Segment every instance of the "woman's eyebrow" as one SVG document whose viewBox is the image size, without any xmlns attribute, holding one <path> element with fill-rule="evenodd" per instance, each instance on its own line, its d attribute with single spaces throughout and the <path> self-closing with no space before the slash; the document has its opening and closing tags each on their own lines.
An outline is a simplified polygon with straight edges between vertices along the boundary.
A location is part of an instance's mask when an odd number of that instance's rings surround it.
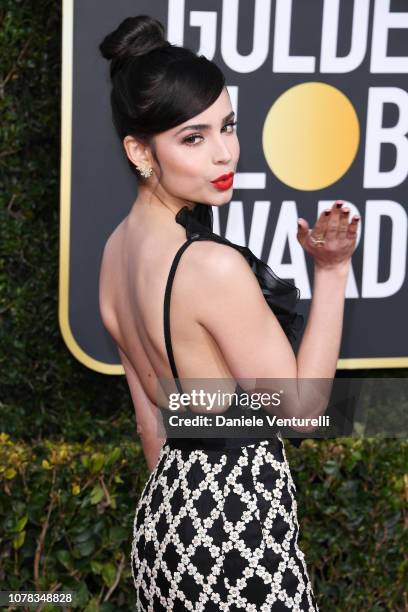
<svg viewBox="0 0 408 612">
<path fill-rule="evenodd" d="M 196 125 L 192 125 L 186 126 L 179 130 L 175 135 L 176 136 L 180 133 L 186 130 L 194 129 L 195 130 L 202 130 L 207 129 L 211 127 L 209 124 L 194 124 Z M 234 118 L 235 112 L 231 111 L 227 116 L 223 118 L 222 123 L 224 123 L 230 119 Z"/>
</svg>

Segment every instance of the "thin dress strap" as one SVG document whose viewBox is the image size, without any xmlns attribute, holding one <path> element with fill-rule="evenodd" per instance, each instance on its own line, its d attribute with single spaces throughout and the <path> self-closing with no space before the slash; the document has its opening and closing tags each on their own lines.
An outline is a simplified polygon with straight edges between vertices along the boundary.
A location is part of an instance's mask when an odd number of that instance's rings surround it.
<svg viewBox="0 0 408 612">
<path fill-rule="evenodd" d="M 199 234 L 193 234 L 178 250 L 173 260 L 170 270 L 165 290 L 164 303 L 164 332 L 166 349 L 168 358 L 176 385 L 180 393 L 183 393 L 175 363 L 171 341 L 170 324 L 170 300 L 173 281 L 178 263 L 182 254 L 189 245 L 193 242 L 195 238 L 199 237 Z"/>
</svg>

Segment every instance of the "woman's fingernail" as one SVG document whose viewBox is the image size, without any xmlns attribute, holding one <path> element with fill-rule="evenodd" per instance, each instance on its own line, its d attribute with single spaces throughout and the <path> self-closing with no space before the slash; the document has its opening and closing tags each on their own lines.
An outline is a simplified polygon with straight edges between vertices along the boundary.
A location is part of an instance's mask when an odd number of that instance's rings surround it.
<svg viewBox="0 0 408 612">
<path fill-rule="evenodd" d="M 324 214 L 328 216 L 329 215 L 331 211 L 330 210 L 326 210 L 325 209 Z"/>
<path fill-rule="evenodd" d="M 339 208 L 343 205 L 343 202 L 336 202 L 336 207 Z"/>
</svg>

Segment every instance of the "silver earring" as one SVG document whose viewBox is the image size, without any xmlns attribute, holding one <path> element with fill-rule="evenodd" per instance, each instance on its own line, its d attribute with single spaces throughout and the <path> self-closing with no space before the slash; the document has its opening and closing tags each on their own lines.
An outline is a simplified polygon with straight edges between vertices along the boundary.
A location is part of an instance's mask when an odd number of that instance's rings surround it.
<svg viewBox="0 0 408 612">
<path fill-rule="evenodd" d="M 153 170 L 151 167 L 147 167 L 139 168 L 138 166 L 138 169 L 142 177 L 147 178 L 151 177 Z"/>
</svg>

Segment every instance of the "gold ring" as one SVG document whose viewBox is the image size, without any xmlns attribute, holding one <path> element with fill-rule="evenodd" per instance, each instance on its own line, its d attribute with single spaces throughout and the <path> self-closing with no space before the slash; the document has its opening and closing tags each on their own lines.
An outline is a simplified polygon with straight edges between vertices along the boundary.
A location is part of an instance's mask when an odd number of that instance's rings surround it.
<svg viewBox="0 0 408 612">
<path fill-rule="evenodd" d="M 310 239 L 313 244 L 317 246 L 317 245 L 321 245 L 325 244 L 325 240 L 322 236 L 316 239 L 311 235 L 310 234 Z"/>
</svg>

